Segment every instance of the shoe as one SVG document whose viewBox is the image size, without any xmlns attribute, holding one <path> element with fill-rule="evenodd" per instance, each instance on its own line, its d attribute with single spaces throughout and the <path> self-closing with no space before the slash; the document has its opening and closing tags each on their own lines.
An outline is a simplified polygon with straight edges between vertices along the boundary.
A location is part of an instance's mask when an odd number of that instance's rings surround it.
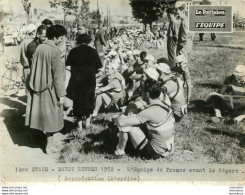
<svg viewBox="0 0 245 195">
<path fill-rule="evenodd" d="M 46 154 L 49 155 L 51 154 L 60 152 L 61 149 L 57 147 L 54 145 L 52 146 L 47 146 L 46 150 Z"/>
<path fill-rule="evenodd" d="M 97 117 L 98 113 L 93 112 L 91 116 L 92 117 Z"/>
<path fill-rule="evenodd" d="M 91 119 L 92 118 L 87 118 L 86 120 L 85 127 L 86 129 L 90 129 L 91 125 L 91 121 L 90 123 Z"/>
<path fill-rule="evenodd" d="M 124 157 L 125 155 L 125 153 L 119 154 L 118 150 L 117 150 L 113 153 L 115 154 L 108 154 L 106 157 L 106 159 L 112 159 L 110 160 L 115 159 L 119 159 Z"/>
<path fill-rule="evenodd" d="M 123 158 L 124 155 L 108 154 L 106 157 L 106 159 L 110 159 L 111 160 L 115 159 L 119 159 Z"/>
<path fill-rule="evenodd" d="M 224 118 L 220 117 L 215 117 L 217 116 L 211 118 L 212 122 L 217 123 L 223 123 L 224 122 Z"/>
<path fill-rule="evenodd" d="M 82 130 L 82 127 L 77 126 L 76 129 L 77 132 L 82 132 L 83 128 Z"/>
<path fill-rule="evenodd" d="M 83 127 L 82 120 L 81 120 L 77 122 L 76 127 L 76 131 L 80 131 L 80 133 L 83 129 Z"/>
</svg>

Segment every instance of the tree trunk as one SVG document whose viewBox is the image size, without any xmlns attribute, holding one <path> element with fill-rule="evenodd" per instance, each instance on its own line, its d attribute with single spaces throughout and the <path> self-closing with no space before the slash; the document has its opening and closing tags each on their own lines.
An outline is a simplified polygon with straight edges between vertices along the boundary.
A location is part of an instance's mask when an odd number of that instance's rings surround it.
<svg viewBox="0 0 245 195">
<path fill-rule="evenodd" d="M 27 13 L 27 24 L 30 24 L 31 23 L 30 18 L 30 17 Z"/>
<path fill-rule="evenodd" d="M 150 29 L 152 32 L 152 21 L 150 24 Z"/>
<path fill-rule="evenodd" d="M 64 27 L 66 23 L 66 16 L 67 16 L 64 12 Z"/>
<path fill-rule="evenodd" d="M 27 20 L 27 24 L 30 24 L 31 23 L 30 18 L 30 12 L 27 11 L 26 14 Z"/>
</svg>

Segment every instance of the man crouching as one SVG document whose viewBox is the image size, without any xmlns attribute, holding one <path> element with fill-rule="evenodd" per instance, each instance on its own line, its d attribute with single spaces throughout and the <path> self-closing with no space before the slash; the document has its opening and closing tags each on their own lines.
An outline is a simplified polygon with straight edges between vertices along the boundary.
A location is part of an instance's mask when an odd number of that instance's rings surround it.
<svg viewBox="0 0 245 195">
<path fill-rule="evenodd" d="M 137 114 L 133 114 L 128 116 L 122 115 L 114 119 L 115 124 L 119 127 L 119 142 L 116 150 L 113 155 L 108 155 L 107 158 L 112 159 L 117 159 L 121 157 L 125 154 L 125 149 L 129 136 L 131 140 L 134 147 L 139 154 L 141 158 L 146 159 L 157 159 L 161 157 L 165 157 L 170 154 L 173 149 L 174 139 L 174 128 L 175 120 L 171 109 L 162 103 L 160 99 L 161 89 L 157 82 L 151 79 L 147 79 L 145 83 L 145 89 L 147 98 L 149 102 L 148 107 Z M 147 137 L 143 132 L 138 126 L 138 125 L 146 123 L 147 129 Z"/>
</svg>

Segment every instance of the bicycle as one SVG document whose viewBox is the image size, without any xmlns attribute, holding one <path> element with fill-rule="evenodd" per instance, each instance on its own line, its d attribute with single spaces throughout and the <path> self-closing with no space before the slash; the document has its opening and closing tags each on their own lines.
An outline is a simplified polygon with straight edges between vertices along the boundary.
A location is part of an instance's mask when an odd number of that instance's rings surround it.
<svg viewBox="0 0 245 195">
<path fill-rule="evenodd" d="M 20 89 L 21 89 L 25 88 L 24 79 L 22 72 L 22 70 L 19 65 L 20 63 L 20 62 L 13 59 L 9 60 L 7 60 L 6 65 L 5 64 L 6 69 L 1 78 L 1 92 L 3 95 L 10 96 L 18 93 Z"/>
</svg>

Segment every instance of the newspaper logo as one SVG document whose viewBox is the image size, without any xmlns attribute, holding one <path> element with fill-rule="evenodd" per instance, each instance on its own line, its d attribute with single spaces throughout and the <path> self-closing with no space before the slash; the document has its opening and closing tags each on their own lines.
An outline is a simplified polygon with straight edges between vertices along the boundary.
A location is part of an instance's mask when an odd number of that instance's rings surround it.
<svg viewBox="0 0 245 195">
<path fill-rule="evenodd" d="M 225 33 L 229 32 L 233 32 L 233 27 L 232 6 L 190 6 L 189 9 L 189 31 L 196 32 L 213 32 L 211 33 L 217 32 L 215 33 L 221 32 Z"/>
</svg>

